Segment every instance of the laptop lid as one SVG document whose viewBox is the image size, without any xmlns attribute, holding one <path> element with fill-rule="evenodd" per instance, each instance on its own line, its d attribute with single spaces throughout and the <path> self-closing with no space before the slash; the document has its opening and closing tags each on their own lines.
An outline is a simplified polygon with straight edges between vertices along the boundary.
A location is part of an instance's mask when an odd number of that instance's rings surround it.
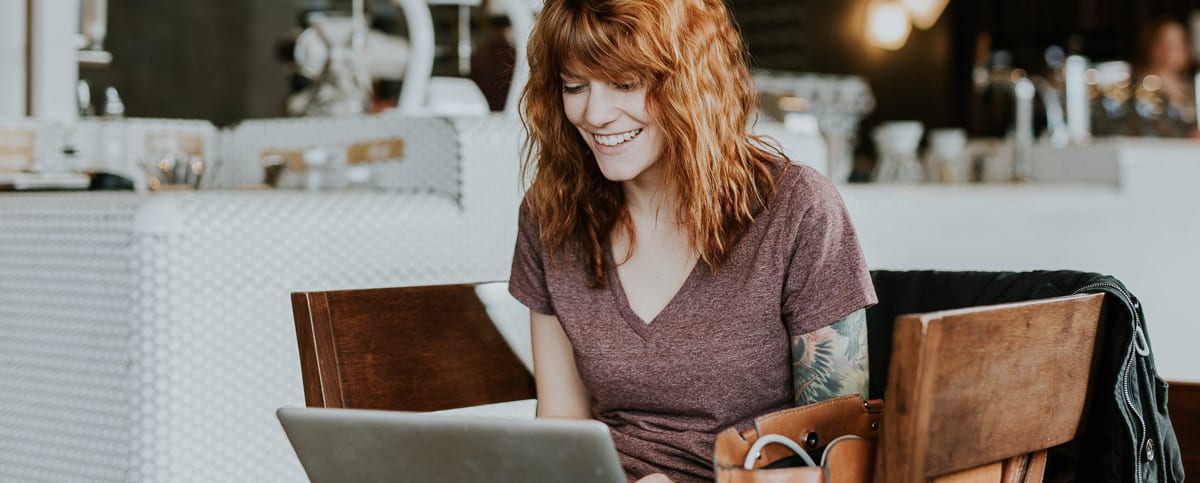
<svg viewBox="0 0 1200 483">
<path fill-rule="evenodd" d="M 607 426 L 595 420 L 501 419 L 454 415 L 392 411 L 316 408 L 280 408 L 276 414 L 312 483 L 421 482 L 523 482 L 625 483 L 627 479 L 620 464 Z"/>
</svg>

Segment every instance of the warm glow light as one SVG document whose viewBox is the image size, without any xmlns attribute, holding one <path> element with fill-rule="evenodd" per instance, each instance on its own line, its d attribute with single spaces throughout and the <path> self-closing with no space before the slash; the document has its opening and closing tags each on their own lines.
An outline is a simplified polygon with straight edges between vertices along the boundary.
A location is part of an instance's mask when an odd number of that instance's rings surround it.
<svg viewBox="0 0 1200 483">
<path fill-rule="evenodd" d="M 1148 91 L 1154 92 L 1159 90 L 1161 88 L 1162 82 L 1161 78 L 1159 76 L 1151 74 L 1144 77 L 1142 82 L 1142 86 Z"/>
<path fill-rule="evenodd" d="M 888 1 L 879 1 L 869 4 L 867 14 L 867 34 L 872 44 L 878 47 L 891 50 L 897 50 L 904 45 L 911 30 L 908 13 L 901 5 Z"/>
<path fill-rule="evenodd" d="M 908 11 L 911 16 L 913 25 L 920 30 L 928 29 L 935 25 L 945 8 L 949 0 L 899 0 L 903 7 Z"/>
</svg>

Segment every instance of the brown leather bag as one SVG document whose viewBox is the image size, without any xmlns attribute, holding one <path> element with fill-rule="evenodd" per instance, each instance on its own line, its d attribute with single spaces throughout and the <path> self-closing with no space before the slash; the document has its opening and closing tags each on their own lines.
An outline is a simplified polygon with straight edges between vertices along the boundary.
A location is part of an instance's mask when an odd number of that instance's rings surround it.
<svg viewBox="0 0 1200 483">
<path fill-rule="evenodd" d="M 755 419 L 754 427 L 740 433 L 734 428 L 725 429 L 716 437 L 714 459 L 717 483 L 763 483 L 788 482 L 814 483 L 871 482 L 873 475 L 876 443 L 884 404 L 881 400 L 865 401 L 856 394 L 771 413 Z M 790 457 L 810 460 L 806 466 L 799 466 L 763 468 Z M 819 462 L 813 461 L 808 453 L 822 450 Z"/>
</svg>

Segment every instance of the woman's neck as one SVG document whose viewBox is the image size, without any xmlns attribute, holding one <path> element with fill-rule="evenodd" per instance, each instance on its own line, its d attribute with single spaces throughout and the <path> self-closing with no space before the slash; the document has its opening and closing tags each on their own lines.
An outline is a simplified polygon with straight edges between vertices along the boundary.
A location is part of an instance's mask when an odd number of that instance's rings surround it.
<svg viewBox="0 0 1200 483">
<path fill-rule="evenodd" d="M 654 226 L 659 226 L 665 223 L 674 224 L 676 209 L 676 200 L 670 190 L 660 178 L 648 179 L 644 176 L 637 179 L 628 181 L 622 184 L 626 207 L 635 225 L 643 227 Z"/>
</svg>

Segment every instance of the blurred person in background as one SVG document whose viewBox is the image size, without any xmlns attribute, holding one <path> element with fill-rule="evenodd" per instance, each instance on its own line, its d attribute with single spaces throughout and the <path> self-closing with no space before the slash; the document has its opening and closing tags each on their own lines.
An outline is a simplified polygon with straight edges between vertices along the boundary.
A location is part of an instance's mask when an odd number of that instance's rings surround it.
<svg viewBox="0 0 1200 483">
<path fill-rule="evenodd" d="M 1197 115 L 1192 60 L 1188 40 L 1188 32 L 1182 23 L 1172 18 L 1160 18 L 1150 23 L 1142 32 L 1141 53 L 1136 74 L 1137 83 L 1134 95 L 1135 109 L 1141 121 L 1139 130 L 1140 134 L 1150 136 L 1200 138 L 1200 133 L 1197 129 Z"/>
</svg>

